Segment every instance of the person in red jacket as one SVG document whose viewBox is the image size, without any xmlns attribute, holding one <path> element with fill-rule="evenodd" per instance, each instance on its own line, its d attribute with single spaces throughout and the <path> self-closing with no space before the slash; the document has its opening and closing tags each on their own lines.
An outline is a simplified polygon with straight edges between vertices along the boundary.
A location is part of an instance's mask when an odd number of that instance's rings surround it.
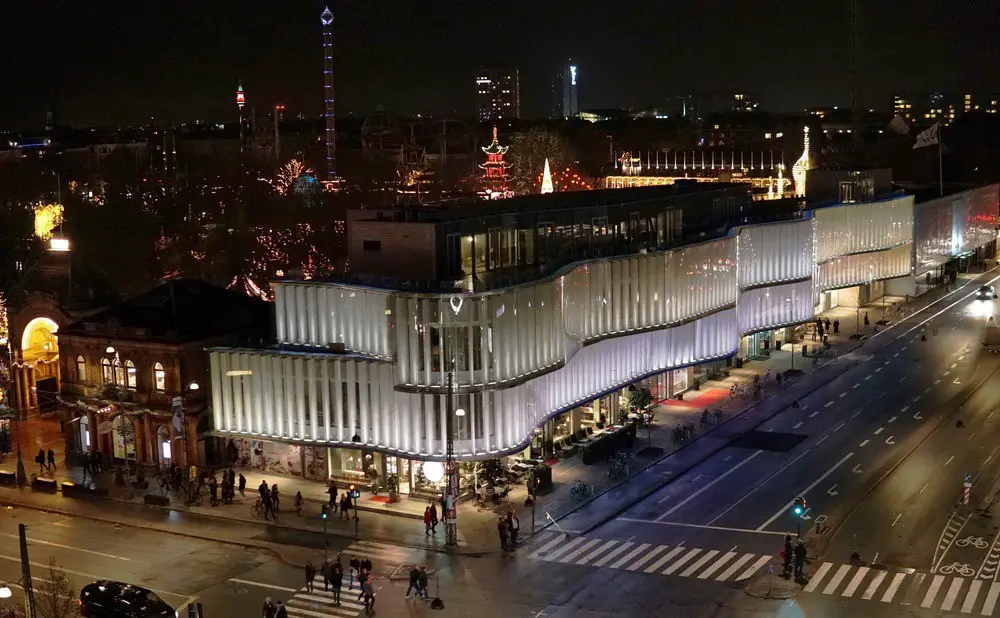
<svg viewBox="0 0 1000 618">
<path fill-rule="evenodd" d="M 431 509 L 429 505 L 425 510 L 423 518 L 425 525 L 425 534 L 429 536 L 431 533 L 432 522 Z"/>
</svg>

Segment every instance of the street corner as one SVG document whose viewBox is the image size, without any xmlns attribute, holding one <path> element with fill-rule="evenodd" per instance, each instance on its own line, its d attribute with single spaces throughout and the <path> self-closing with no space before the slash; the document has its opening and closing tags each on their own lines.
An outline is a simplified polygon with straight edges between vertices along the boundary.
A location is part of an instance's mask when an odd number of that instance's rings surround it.
<svg viewBox="0 0 1000 618">
<path fill-rule="evenodd" d="M 747 595 L 755 598 L 771 600 L 784 600 L 796 597 L 802 589 L 802 584 L 794 579 L 775 574 L 766 573 L 753 579 L 744 587 L 744 591 Z"/>
</svg>

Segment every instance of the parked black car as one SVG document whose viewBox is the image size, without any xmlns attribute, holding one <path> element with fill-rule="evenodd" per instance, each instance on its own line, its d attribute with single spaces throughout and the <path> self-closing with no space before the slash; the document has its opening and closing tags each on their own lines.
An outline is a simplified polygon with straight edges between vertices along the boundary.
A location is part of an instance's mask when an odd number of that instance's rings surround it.
<svg viewBox="0 0 1000 618">
<path fill-rule="evenodd" d="M 173 608 L 148 589 L 117 581 L 101 580 L 87 585 L 82 589 L 80 598 L 81 612 L 85 618 L 177 618 L 178 614 Z"/>
</svg>

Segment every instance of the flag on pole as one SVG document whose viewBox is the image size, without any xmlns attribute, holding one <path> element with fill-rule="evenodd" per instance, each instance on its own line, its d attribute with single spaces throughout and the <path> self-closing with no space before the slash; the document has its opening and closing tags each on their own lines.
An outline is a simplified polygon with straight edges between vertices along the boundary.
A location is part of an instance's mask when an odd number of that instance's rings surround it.
<svg viewBox="0 0 1000 618">
<path fill-rule="evenodd" d="M 939 135 L 940 127 L 939 123 L 935 123 L 934 125 L 918 134 L 913 149 L 939 144 Z"/>
<path fill-rule="evenodd" d="M 910 130 L 904 119 L 897 114 L 888 125 L 888 129 L 900 135 L 907 135 Z"/>
</svg>

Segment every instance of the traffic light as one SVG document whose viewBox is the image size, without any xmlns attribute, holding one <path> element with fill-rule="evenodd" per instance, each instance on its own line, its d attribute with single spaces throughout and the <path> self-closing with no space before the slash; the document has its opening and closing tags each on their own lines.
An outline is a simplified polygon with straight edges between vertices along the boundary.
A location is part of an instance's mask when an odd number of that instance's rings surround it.
<svg viewBox="0 0 1000 618">
<path fill-rule="evenodd" d="M 354 484 L 350 484 L 348 490 L 348 495 L 353 499 L 360 499 L 360 492 Z"/>
<path fill-rule="evenodd" d="M 797 517 L 801 517 L 805 512 L 807 508 L 806 504 L 806 500 L 802 497 L 798 497 L 794 500 L 792 510 L 793 514 Z"/>
<path fill-rule="evenodd" d="M 325 521 L 328 517 L 328 505 L 324 504 L 321 509 L 321 518 Z"/>
</svg>

